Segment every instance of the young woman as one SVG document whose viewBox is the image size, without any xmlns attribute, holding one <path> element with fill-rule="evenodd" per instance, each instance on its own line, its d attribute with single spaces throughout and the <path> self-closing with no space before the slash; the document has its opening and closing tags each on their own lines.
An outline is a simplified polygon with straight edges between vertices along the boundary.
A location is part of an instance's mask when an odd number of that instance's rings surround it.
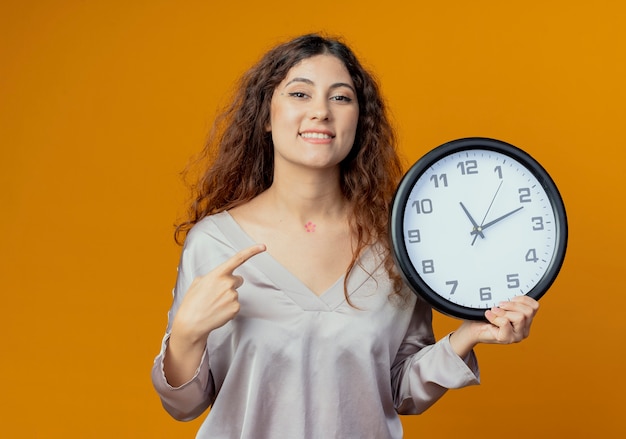
<svg viewBox="0 0 626 439">
<path fill-rule="evenodd" d="M 377 84 L 344 43 L 317 35 L 305 35 L 273 48 L 244 76 L 231 106 L 219 117 L 204 156 L 209 160 L 196 186 L 189 219 L 178 226 L 178 238 L 185 238 L 167 329 L 151 378 L 166 410 L 177 419 L 192 420 L 211 407 L 197 437 L 224 438 L 402 438 L 402 427 L 398 414 L 420 414 L 448 390 L 478 383 L 478 368 L 472 349 L 477 343 L 513 343 L 526 338 L 539 303 L 523 295 L 485 312 L 487 322 L 463 322 L 456 331 L 436 342 L 433 335 L 430 307 L 405 287 L 393 263 L 387 229 L 388 209 L 402 170 L 395 148 L 395 140 Z"/>
</svg>

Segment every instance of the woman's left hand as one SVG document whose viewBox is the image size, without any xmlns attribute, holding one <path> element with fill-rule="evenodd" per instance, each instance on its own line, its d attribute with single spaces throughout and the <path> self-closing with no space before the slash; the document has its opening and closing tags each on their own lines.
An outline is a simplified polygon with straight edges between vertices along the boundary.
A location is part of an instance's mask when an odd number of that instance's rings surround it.
<svg viewBox="0 0 626 439">
<path fill-rule="evenodd" d="M 486 311 L 485 316 L 488 322 L 472 321 L 466 321 L 452 334 L 450 341 L 454 350 L 462 357 L 468 354 L 477 343 L 496 344 L 506 344 L 517 343 L 528 337 L 533 320 L 539 308 L 539 302 L 527 296 L 517 296 L 508 301 L 502 303 L 498 306 Z"/>
<path fill-rule="evenodd" d="M 486 311 L 485 316 L 490 324 L 484 324 L 482 328 L 479 328 L 479 343 L 491 343 L 504 344 L 517 343 L 528 337 L 533 320 L 539 307 L 539 303 L 535 300 L 527 296 L 515 296 L 510 301 L 501 303 L 499 306 Z"/>
</svg>

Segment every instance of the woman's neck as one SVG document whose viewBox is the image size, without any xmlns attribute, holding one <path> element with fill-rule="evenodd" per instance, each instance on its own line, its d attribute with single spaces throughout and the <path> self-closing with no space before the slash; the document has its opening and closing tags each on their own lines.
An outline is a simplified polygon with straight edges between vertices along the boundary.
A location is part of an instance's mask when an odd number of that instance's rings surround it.
<svg viewBox="0 0 626 439">
<path fill-rule="evenodd" d="M 345 219 L 347 203 L 339 184 L 339 169 L 322 172 L 310 172 L 306 173 L 300 172 L 294 175 L 275 175 L 273 183 L 262 195 L 263 200 L 281 216 L 290 218 L 297 222 L 308 221 L 315 217 L 319 220 L 324 218 L 332 220 Z"/>
<path fill-rule="evenodd" d="M 344 217 L 347 203 L 338 186 L 323 186 L 295 182 L 291 184 L 273 184 L 263 195 L 267 204 L 282 216 L 287 216 L 297 221 L 307 221 L 313 218 L 321 219 L 322 218 L 335 219 Z"/>
</svg>

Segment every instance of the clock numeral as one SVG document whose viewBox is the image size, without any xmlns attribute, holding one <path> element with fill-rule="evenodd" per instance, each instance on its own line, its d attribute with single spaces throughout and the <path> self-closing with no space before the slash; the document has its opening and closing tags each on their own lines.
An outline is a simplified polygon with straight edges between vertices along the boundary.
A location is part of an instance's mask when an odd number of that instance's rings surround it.
<svg viewBox="0 0 626 439">
<path fill-rule="evenodd" d="M 422 269 L 424 274 L 431 274 L 435 272 L 434 264 L 434 260 L 423 260 L 422 263 Z"/>
<path fill-rule="evenodd" d="M 508 274 L 507 277 L 507 287 L 510 289 L 519 288 L 520 285 L 519 274 L 517 273 L 513 274 Z"/>
<path fill-rule="evenodd" d="M 480 291 L 480 300 L 483 301 L 488 301 L 492 299 L 491 288 L 492 287 L 482 287 L 484 288 L 480 288 L 479 293 Z"/>
<path fill-rule="evenodd" d="M 521 188 L 517 190 L 520 195 L 519 198 L 520 203 L 528 203 L 532 201 L 531 198 L 531 192 L 529 188 Z"/>
<path fill-rule="evenodd" d="M 502 171 L 502 170 L 501 166 L 497 166 L 494 168 L 494 172 L 498 174 L 498 178 L 501 179 L 503 178 Z"/>
<path fill-rule="evenodd" d="M 425 199 L 421 200 L 417 200 L 412 203 L 412 206 L 416 209 L 416 213 L 419 214 L 429 214 L 433 212 L 433 208 L 432 201 L 429 199 Z"/>
<path fill-rule="evenodd" d="M 465 160 L 467 161 L 462 161 L 457 164 L 457 168 L 461 169 L 461 174 L 464 175 L 474 174 L 478 174 L 478 165 L 476 160 Z"/>
<path fill-rule="evenodd" d="M 532 217 L 531 220 L 534 224 L 533 226 L 533 230 L 536 231 L 542 230 L 544 229 L 543 218 L 541 217 Z"/>
<path fill-rule="evenodd" d="M 411 243 L 417 243 L 421 242 L 421 238 L 419 229 L 415 229 L 411 230 L 408 230 L 407 234 L 408 236 L 408 242 Z"/>
<path fill-rule="evenodd" d="M 449 281 L 445 282 L 446 285 L 450 285 L 452 286 L 451 290 L 449 294 L 452 295 L 454 294 L 458 286 L 458 281 L 456 280 L 452 280 L 454 281 Z"/>
<path fill-rule="evenodd" d="M 535 263 L 539 260 L 537 257 L 536 253 L 536 249 L 533 248 L 528 250 L 525 256 L 525 260 L 529 262 L 535 262 Z"/>
<path fill-rule="evenodd" d="M 433 181 L 435 188 L 439 188 L 440 181 L 442 183 L 444 187 L 448 186 L 447 178 L 447 174 L 443 174 L 439 175 L 435 174 L 430 177 L 430 180 Z"/>
</svg>

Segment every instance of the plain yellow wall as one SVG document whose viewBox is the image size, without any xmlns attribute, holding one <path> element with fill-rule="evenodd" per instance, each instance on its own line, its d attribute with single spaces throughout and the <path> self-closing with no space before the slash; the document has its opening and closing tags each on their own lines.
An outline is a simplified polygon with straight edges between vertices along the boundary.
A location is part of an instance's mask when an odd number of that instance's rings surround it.
<svg viewBox="0 0 626 439">
<path fill-rule="evenodd" d="M 343 36 L 379 78 L 400 134 L 407 165 L 438 144 L 465 136 L 495 137 L 526 149 L 548 169 L 562 192 L 569 216 L 570 238 L 567 257 L 559 278 L 544 299 L 530 338 L 519 346 L 479 346 L 483 385 L 451 392 L 423 416 L 403 418 L 407 437 L 509 437 L 624 437 L 625 359 L 624 233 L 626 58 L 626 8 L 623 1 L 421 1 L 319 0 L 314 2 L 106 0 L 3 0 L 0 7 L 0 273 L 1 277 L 0 436 L 13 438 L 100 437 L 193 437 L 202 420 L 179 424 L 163 412 L 148 375 L 164 329 L 180 249 L 172 242 L 172 225 L 182 210 L 186 192 L 178 174 L 191 154 L 201 147 L 217 107 L 224 102 L 236 78 L 270 46 L 303 32 L 322 31 Z M 435 323 L 440 337 L 458 323 L 438 314 Z"/>
</svg>

